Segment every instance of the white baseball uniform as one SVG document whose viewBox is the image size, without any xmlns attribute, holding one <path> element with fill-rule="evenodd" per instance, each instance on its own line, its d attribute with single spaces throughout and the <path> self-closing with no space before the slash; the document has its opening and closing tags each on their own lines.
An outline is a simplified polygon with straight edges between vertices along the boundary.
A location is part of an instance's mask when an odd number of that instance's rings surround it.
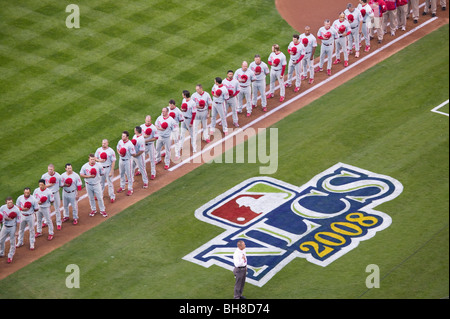
<svg viewBox="0 0 450 319">
<path fill-rule="evenodd" d="M 305 53 L 305 48 L 300 41 L 296 44 L 292 40 L 288 46 L 289 59 L 288 70 L 288 76 L 286 82 L 287 86 L 291 86 L 293 74 L 295 71 L 295 86 L 300 89 L 301 83 L 301 62 L 304 57 Z"/>
<path fill-rule="evenodd" d="M 82 190 L 82 182 L 80 176 L 76 172 L 72 172 L 70 175 L 65 172 L 61 176 L 63 183 L 62 199 L 63 203 L 64 211 L 64 217 L 65 219 L 69 218 L 70 213 L 69 212 L 69 205 L 72 206 L 72 211 L 73 219 L 79 219 L 78 210 L 77 192 Z M 70 186 L 66 186 L 67 181 L 69 178 L 73 181 Z"/>
<path fill-rule="evenodd" d="M 350 33 L 351 29 L 350 25 L 347 20 L 340 21 L 339 19 L 338 19 L 333 22 L 332 27 L 336 30 L 337 34 L 336 43 L 336 60 L 340 60 L 340 55 L 342 50 L 343 51 L 344 59 L 344 61 L 348 61 L 347 40 L 347 35 Z M 341 26 L 345 26 L 345 30 L 341 33 L 339 30 Z"/>
<path fill-rule="evenodd" d="M 24 196 L 26 195 L 22 195 L 17 198 L 16 202 L 16 206 L 20 209 L 19 226 L 19 233 L 17 242 L 17 246 L 23 246 L 23 241 L 25 229 L 28 225 L 29 232 L 29 236 L 30 248 L 34 249 L 35 237 L 35 219 L 36 221 L 35 213 L 39 210 L 39 206 L 36 198 L 31 195 L 28 198 Z M 30 208 L 25 207 L 25 202 L 29 202 Z"/>
<path fill-rule="evenodd" d="M 181 122 L 180 138 L 179 146 L 180 144 L 180 150 L 184 149 L 183 148 L 186 135 L 186 131 L 188 131 L 190 135 L 192 148 L 194 153 L 197 152 L 196 129 L 194 123 L 196 116 L 197 111 L 196 109 L 196 105 L 195 101 L 191 98 L 187 99 L 183 98 L 182 105 L 185 103 L 188 105 L 186 111 L 183 111 L 183 106 L 181 109 L 184 120 L 185 121 Z"/>
<path fill-rule="evenodd" d="M 116 155 L 114 150 L 110 147 L 107 147 L 105 150 L 103 147 L 99 147 L 96 151 L 95 154 L 96 158 L 101 158 L 101 154 L 104 153 L 106 154 L 106 160 L 103 162 L 99 162 L 102 166 L 104 170 L 104 174 L 101 179 L 100 184 L 101 182 L 102 193 L 104 193 L 105 186 L 107 183 L 108 187 L 108 194 L 110 198 L 111 199 L 115 199 L 115 196 L 113 183 L 110 174 L 112 167 L 113 162 L 116 162 Z"/>
<path fill-rule="evenodd" d="M 197 92 L 193 93 L 191 97 L 196 103 L 196 109 L 197 111 L 194 123 L 194 125 L 197 132 L 200 122 L 203 130 L 203 140 L 209 140 L 209 135 L 207 121 L 208 113 L 212 106 L 212 100 L 210 94 L 204 91 L 200 94 Z"/>
<path fill-rule="evenodd" d="M 104 173 L 103 167 L 99 163 L 95 163 L 92 165 L 88 162 L 82 166 L 80 171 L 80 175 L 93 175 L 93 169 L 96 169 L 95 177 L 87 178 L 84 179 L 86 187 L 86 191 L 88 195 L 91 209 L 91 213 L 96 212 L 96 208 L 95 197 L 97 198 L 99 208 L 101 213 L 105 213 L 105 207 L 103 199 L 103 194 L 100 182 Z"/>
<path fill-rule="evenodd" d="M 344 13 L 350 25 L 351 31 L 350 29 L 351 32 L 347 38 L 348 41 L 347 46 L 347 52 L 351 51 L 354 46 L 356 52 L 360 52 L 360 25 L 362 24 L 363 18 L 361 14 L 359 9 L 355 8 L 354 7 L 353 11 L 346 9 Z"/>
<path fill-rule="evenodd" d="M 309 77 L 310 79 L 314 79 L 314 74 L 313 51 L 317 46 L 317 41 L 315 36 L 311 34 L 307 35 L 304 33 L 300 35 L 300 42 L 304 49 L 304 56 L 302 60 L 301 59 L 302 69 L 302 74 L 304 78 L 306 78 L 309 71 Z M 303 42 L 303 38 L 308 40 L 306 46 L 305 46 Z"/>
<path fill-rule="evenodd" d="M 227 88 L 222 84 L 218 85 L 214 84 L 212 91 L 212 96 L 213 94 L 212 101 L 213 99 L 212 106 L 211 121 L 210 126 L 211 134 L 214 134 L 215 127 L 217 118 L 217 114 L 219 114 L 222 124 L 223 132 L 227 134 L 228 130 L 226 116 L 225 100 L 228 99 L 229 95 Z M 218 92 L 219 89 L 221 93 L 220 96 L 215 96 Z"/>
<path fill-rule="evenodd" d="M 244 106 L 243 101 L 245 97 L 246 103 L 247 114 L 251 114 L 252 109 L 251 104 L 251 88 L 252 78 L 254 74 L 248 67 L 245 71 L 241 68 L 240 68 L 234 72 L 234 77 L 239 83 L 239 92 L 237 96 L 238 103 L 237 110 L 238 113 L 241 113 Z"/>
<path fill-rule="evenodd" d="M 152 176 L 156 176 L 156 172 L 155 159 L 156 155 L 155 142 L 154 138 L 158 139 L 158 136 L 156 127 L 152 124 L 148 125 L 148 127 L 145 123 L 141 125 L 142 131 L 145 141 L 145 155 L 149 157 L 150 166 L 151 170 L 151 174 Z M 151 134 L 146 134 L 148 132 Z"/>
<path fill-rule="evenodd" d="M 237 107 L 237 99 L 236 97 L 239 92 L 239 83 L 236 79 L 232 78 L 233 79 L 224 78 L 226 79 L 223 79 L 222 83 L 227 89 L 229 94 L 229 98 L 225 101 L 226 109 L 227 112 L 229 106 L 231 108 L 233 124 L 234 122 L 235 126 L 238 122 Z"/>
<path fill-rule="evenodd" d="M 4 256 L 6 238 L 10 238 L 10 248 L 8 254 L 8 258 L 12 259 L 15 253 L 16 245 L 16 240 L 15 236 L 17 221 L 18 216 L 20 215 L 20 211 L 18 207 L 14 204 L 10 209 L 6 204 L 0 207 L 0 213 L 3 217 L 3 226 L 0 232 L 0 256 Z M 13 211 L 16 215 L 16 217 L 8 217 Z"/>
<path fill-rule="evenodd" d="M 133 173 L 137 165 L 139 171 L 141 174 L 143 183 L 145 188 L 146 183 L 148 187 L 148 176 L 146 171 L 145 156 L 145 139 L 143 135 L 142 134 L 138 135 L 135 134 L 132 139 L 136 141 L 136 144 L 134 145 L 136 154 L 142 151 L 142 154 L 133 158 Z"/>
<path fill-rule="evenodd" d="M 133 191 L 134 174 L 133 173 L 133 162 L 132 157 L 136 154 L 134 146 L 129 139 L 126 143 L 120 138 L 117 145 L 117 151 L 120 156 L 119 168 L 120 176 L 120 188 L 125 189 L 126 178 L 128 178 L 128 190 Z M 120 151 L 123 147 L 126 151 L 123 157 L 120 152 Z"/>
<path fill-rule="evenodd" d="M 325 57 L 327 57 L 327 70 L 331 70 L 332 64 L 332 56 L 334 49 L 334 44 L 335 40 L 338 36 L 336 30 L 331 26 L 327 29 L 324 25 L 318 30 L 317 36 L 321 41 L 320 59 L 318 68 L 322 71 L 325 60 Z"/>
<path fill-rule="evenodd" d="M 285 96 L 284 74 L 287 63 L 286 56 L 281 51 L 277 53 L 273 52 L 269 55 L 268 62 L 271 66 L 270 71 L 270 79 L 269 94 L 273 94 L 275 87 L 275 82 L 278 80 L 280 87 L 280 96 L 283 97 Z M 277 64 L 276 61 L 280 61 Z"/>
<path fill-rule="evenodd" d="M 48 172 L 43 174 L 41 178 L 45 180 L 46 185 L 50 184 L 50 178 L 55 176 L 56 180 L 56 181 L 52 186 L 48 187 L 52 192 L 54 196 L 54 199 L 53 206 L 55 210 L 55 217 L 56 225 L 59 226 L 62 224 L 61 215 L 61 209 L 60 211 L 61 206 L 60 187 L 62 187 L 62 183 L 60 174 L 56 172 L 55 171 L 52 177 Z M 46 221 L 46 219 L 43 220 Z"/>
<path fill-rule="evenodd" d="M 36 199 L 39 205 L 39 210 L 36 214 L 36 220 L 37 218 L 36 227 L 36 231 L 37 235 L 42 233 L 42 219 L 44 218 L 48 223 L 49 231 L 49 235 L 53 235 L 54 233 L 53 223 L 50 217 L 50 207 L 54 200 L 54 194 L 50 189 L 46 188 L 42 191 L 39 187 L 34 190 L 33 195 Z M 40 200 L 45 196 L 46 200 L 39 204 Z"/>
<path fill-rule="evenodd" d="M 256 107 L 257 103 L 258 91 L 261 96 L 261 105 L 263 108 L 267 106 L 267 101 L 265 92 L 266 86 L 266 77 L 270 72 L 269 68 L 265 62 L 261 61 L 259 65 L 257 65 L 254 60 L 249 67 L 253 73 L 252 80 L 252 107 Z M 257 66 L 261 67 L 261 73 L 254 72 Z"/>
<path fill-rule="evenodd" d="M 173 109 L 169 109 L 169 116 L 173 118 L 174 120 L 174 125 L 170 138 L 174 146 L 175 150 L 175 156 L 178 157 L 180 156 L 180 123 L 184 122 L 184 119 L 183 114 L 179 108 L 175 106 Z M 197 119 L 197 114 L 196 117 Z"/>
<path fill-rule="evenodd" d="M 166 118 L 161 115 L 156 119 L 155 125 L 158 130 L 158 139 L 156 145 L 156 161 L 157 163 L 161 161 L 161 150 L 164 145 L 165 151 L 166 152 L 164 162 L 166 167 L 170 165 L 170 160 L 171 154 L 170 150 L 171 142 L 171 137 L 174 127 L 176 124 L 175 120 L 169 115 Z M 164 122 L 168 125 L 166 129 L 159 129 Z"/>
<path fill-rule="evenodd" d="M 362 17 L 362 25 L 361 30 L 363 37 L 362 41 L 364 39 L 366 47 L 367 52 L 370 47 L 370 36 L 369 31 L 371 27 L 371 20 L 373 16 L 373 12 L 371 7 L 368 3 L 363 6 L 360 2 L 360 4 L 358 4 L 357 8 L 360 12 Z"/>
</svg>

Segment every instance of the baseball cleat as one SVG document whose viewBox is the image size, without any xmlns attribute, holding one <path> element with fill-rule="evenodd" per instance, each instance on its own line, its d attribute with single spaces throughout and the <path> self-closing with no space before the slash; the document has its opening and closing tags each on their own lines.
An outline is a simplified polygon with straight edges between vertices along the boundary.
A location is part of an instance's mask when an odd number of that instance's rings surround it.
<svg viewBox="0 0 450 319">
<path fill-rule="evenodd" d="M 251 113 L 247 113 L 247 115 L 245 116 L 250 117 L 251 115 Z"/>
<path fill-rule="evenodd" d="M 8 258 L 7 261 L 7 263 L 12 263 L 12 258 Z"/>
<path fill-rule="evenodd" d="M 110 203 L 114 203 L 115 201 L 114 197 L 113 199 L 112 197 L 110 200 Z"/>
<path fill-rule="evenodd" d="M 151 175 L 150 179 L 153 180 L 155 179 L 155 175 Z"/>
<path fill-rule="evenodd" d="M 119 190 L 118 188 L 117 193 L 120 193 L 124 191 L 125 190 L 121 187 L 119 187 Z"/>
<path fill-rule="evenodd" d="M 256 108 L 256 105 L 252 105 L 252 108 Z"/>
<path fill-rule="evenodd" d="M 210 139 L 209 138 L 205 140 L 206 143 L 210 143 Z"/>
<path fill-rule="evenodd" d="M 133 193 L 133 191 L 131 190 L 129 190 L 126 195 L 129 196 L 131 196 Z"/>
<path fill-rule="evenodd" d="M 19 248 L 25 244 L 21 243 L 17 243 L 16 246 L 16 248 Z"/>
<path fill-rule="evenodd" d="M 313 84 L 314 83 L 314 79 L 310 78 L 309 80 L 309 84 Z"/>
<path fill-rule="evenodd" d="M 340 59 L 334 59 L 336 60 L 332 63 L 335 64 L 339 64 L 341 62 Z"/>
<path fill-rule="evenodd" d="M 286 88 L 291 87 L 291 84 L 290 83 L 286 83 L 285 86 Z"/>
<path fill-rule="evenodd" d="M 143 186 L 144 189 L 147 189 L 148 187 L 148 183 L 144 183 Z"/>
<path fill-rule="evenodd" d="M 159 161 L 155 161 L 155 165 L 159 164 L 160 162 L 161 164 L 161 160 L 157 160 Z"/>
<path fill-rule="evenodd" d="M 331 76 L 331 69 L 327 69 L 327 75 L 330 76 Z"/>
<path fill-rule="evenodd" d="M 35 249 L 34 245 L 31 245 L 30 248 L 30 250 L 34 250 Z"/>
<path fill-rule="evenodd" d="M 57 230 L 61 230 L 62 228 L 62 226 L 61 225 L 57 225 L 56 229 L 57 227 Z"/>
<path fill-rule="evenodd" d="M 303 75 L 301 75 L 301 81 L 306 80 L 307 77 Z"/>
<path fill-rule="evenodd" d="M 108 216 L 106 212 L 105 211 L 101 211 L 100 213 L 103 217 L 107 217 Z"/>
<path fill-rule="evenodd" d="M 91 217 L 96 216 L 94 215 L 98 212 L 94 210 L 93 212 L 92 210 L 90 214 L 89 212 L 89 216 Z"/>
<path fill-rule="evenodd" d="M 165 165 L 164 168 L 166 170 L 170 169 L 169 168 L 169 165 Z"/>
<path fill-rule="evenodd" d="M 272 93 L 268 93 L 266 96 L 267 99 L 273 98 L 274 96 L 274 94 Z"/>
<path fill-rule="evenodd" d="M 262 111 L 263 109 L 263 112 L 267 112 L 267 107 L 263 107 Z"/>
<path fill-rule="evenodd" d="M 322 72 L 323 70 L 323 68 L 321 68 L 318 66 L 313 70 L 317 73 L 318 72 Z"/>
<path fill-rule="evenodd" d="M 300 91 L 300 87 L 295 87 L 294 92 L 299 92 Z"/>
<path fill-rule="evenodd" d="M 69 219 L 69 217 L 64 217 L 62 220 L 63 223 L 68 221 Z"/>
<path fill-rule="evenodd" d="M 227 136 L 228 134 L 228 132 L 224 132 L 224 135 Z"/>
<path fill-rule="evenodd" d="M 367 52 L 369 52 L 370 48 L 369 44 L 368 46 L 367 44 L 364 51 Z"/>
<path fill-rule="evenodd" d="M 78 223 L 78 219 L 74 219 L 73 221 L 73 225 L 77 225 Z"/>
<path fill-rule="evenodd" d="M 355 54 L 355 58 L 358 58 L 360 55 L 359 51 L 356 51 Z"/>
<path fill-rule="evenodd" d="M 281 102 L 283 102 L 285 98 L 284 96 L 281 96 L 279 100 Z"/>
<path fill-rule="evenodd" d="M 140 171 L 136 171 L 134 175 L 137 176 L 141 175 L 141 172 Z"/>
<path fill-rule="evenodd" d="M 38 232 L 35 233 L 35 238 L 42 236 L 42 233 Z"/>
<path fill-rule="evenodd" d="M 50 234 L 49 234 L 47 238 L 48 240 L 52 240 L 54 237 L 54 235 Z"/>
<path fill-rule="evenodd" d="M 347 67 L 349 65 L 348 62 L 349 61 L 344 61 L 344 67 Z"/>
<path fill-rule="evenodd" d="M 48 225 L 44 222 L 42 222 L 42 228 L 48 227 L 46 226 Z"/>
<path fill-rule="evenodd" d="M 232 124 L 236 127 L 239 127 L 239 124 L 238 123 L 234 123 Z"/>
</svg>

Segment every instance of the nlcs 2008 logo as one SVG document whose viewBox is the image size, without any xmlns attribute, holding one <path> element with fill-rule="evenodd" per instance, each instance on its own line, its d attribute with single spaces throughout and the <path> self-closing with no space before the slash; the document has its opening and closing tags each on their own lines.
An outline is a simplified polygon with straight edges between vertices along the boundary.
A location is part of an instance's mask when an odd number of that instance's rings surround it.
<svg viewBox="0 0 450 319">
<path fill-rule="evenodd" d="M 381 175 L 346 164 L 338 163 L 313 178 L 307 183 L 299 187 L 268 177 L 257 177 L 248 179 L 212 200 L 196 210 L 195 215 L 198 219 L 225 229 L 223 233 L 182 258 L 206 267 L 216 265 L 233 270 L 233 254 L 236 248 L 237 241 L 243 239 L 246 243 L 248 269 L 247 282 L 261 287 L 294 258 L 304 258 L 310 262 L 324 267 L 357 247 L 360 242 L 372 238 L 379 231 L 386 229 L 391 223 L 391 217 L 385 213 L 374 210 L 375 207 L 398 196 L 403 190 L 402 184 L 389 176 Z"/>
</svg>

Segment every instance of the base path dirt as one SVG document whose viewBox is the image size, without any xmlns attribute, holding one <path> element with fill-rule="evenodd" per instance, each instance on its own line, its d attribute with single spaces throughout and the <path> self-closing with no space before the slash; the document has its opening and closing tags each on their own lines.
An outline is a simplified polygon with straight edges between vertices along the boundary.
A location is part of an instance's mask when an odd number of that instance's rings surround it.
<svg viewBox="0 0 450 319">
<path fill-rule="evenodd" d="M 332 67 L 333 76 L 329 77 L 323 72 L 316 73 L 314 85 L 308 84 L 307 80 L 302 82 L 300 92 L 294 93 L 292 88 L 286 89 L 286 98 L 283 103 L 279 103 L 279 91 L 275 91 L 275 98 L 268 100 L 268 109 L 270 114 L 263 112 L 259 103 L 257 108 L 253 110 L 251 117 L 246 117 L 245 112 L 239 115 L 239 123 L 241 127 L 248 125 L 255 129 L 269 127 L 283 118 L 307 105 L 321 96 L 349 80 L 429 33 L 448 23 L 448 11 L 442 11 L 438 6 L 437 17 L 432 19 L 430 15 L 420 16 L 418 24 L 413 24 L 412 18 L 407 20 L 407 31 L 398 31 L 396 36 L 385 35 L 382 45 L 372 40 L 370 53 L 362 52 L 358 59 L 351 55 L 349 59 L 350 66 L 344 69 L 342 63 Z M 92 218 L 88 216 L 90 211 L 88 199 L 84 196 L 79 202 L 79 209 L 80 221 L 78 225 L 72 225 L 71 221 L 64 223 L 61 230 L 55 230 L 54 240 L 48 241 L 47 236 L 48 228 L 44 228 L 42 237 L 37 238 L 34 251 L 29 250 L 28 232 L 25 233 L 25 245 L 17 249 L 12 264 L 6 264 L 6 258 L 0 259 L 0 280 L 66 243 L 109 218 L 122 211 L 136 202 L 143 199 L 203 164 L 192 161 L 176 167 L 175 163 L 171 166 L 177 168 L 172 171 L 163 170 L 163 163 L 157 165 L 157 175 L 155 180 L 150 181 L 148 189 L 142 189 L 142 180 L 140 176 L 136 177 L 134 185 L 135 193 L 131 196 L 126 196 L 125 192 L 116 195 L 116 203 L 110 204 L 108 196 L 105 196 L 106 210 L 109 216 L 105 218 L 98 214 Z M 315 35 L 325 19 L 333 21 L 337 18 L 338 14 L 345 9 L 348 0 L 317 1 L 301 0 L 276 0 L 275 4 L 281 15 L 294 29 L 301 33 L 307 25 L 311 27 L 311 31 Z M 233 146 L 234 138 L 232 143 L 223 143 L 221 150 L 223 151 Z M 267 44 L 267 55 L 269 55 L 272 42 Z M 229 127 L 233 127 L 230 115 L 227 122 Z M 115 180 L 114 185 L 115 189 L 119 189 L 119 181 Z M 9 252 L 9 241 L 6 245 L 5 253 Z M 202 143 L 202 149 L 212 144 Z M 84 189 L 79 193 L 82 198 L 85 193 Z M 286 39 L 292 39 L 290 33 Z M 250 136 L 245 135 L 245 139 Z M 147 167 L 149 172 L 149 163 Z"/>
</svg>

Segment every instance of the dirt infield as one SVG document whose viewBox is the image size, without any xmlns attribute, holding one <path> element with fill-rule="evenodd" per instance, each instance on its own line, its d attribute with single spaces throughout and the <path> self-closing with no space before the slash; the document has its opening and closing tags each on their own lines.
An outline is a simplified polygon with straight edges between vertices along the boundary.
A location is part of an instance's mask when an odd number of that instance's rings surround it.
<svg viewBox="0 0 450 319">
<path fill-rule="evenodd" d="M 279 92 L 275 90 L 275 98 L 268 100 L 268 107 L 270 114 L 263 112 L 259 104 L 257 108 L 253 110 L 252 116 L 247 118 L 244 113 L 239 115 L 239 123 L 241 127 L 248 125 L 256 129 L 269 127 L 283 118 L 307 105 L 329 91 L 337 87 L 419 39 L 429 33 L 448 23 L 448 11 L 442 11 L 438 5 L 437 18 L 433 18 L 429 15 L 425 16 L 420 15 L 419 24 L 413 24 L 412 18 L 407 20 L 407 31 L 398 31 L 396 37 L 391 37 L 388 33 L 384 38 L 383 43 L 379 45 L 374 39 L 371 44 L 371 51 L 367 53 L 362 51 L 358 59 L 352 55 L 348 58 L 350 66 L 344 69 L 343 64 L 333 65 L 333 77 L 328 77 L 325 72 L 316 73 L 314 84 L 310 85 L 307 81 L 303 81 L 300 92 L 294 93 L 292 88 L 286 89 L 286 99 L 283 103 L 279 103 Z M 75 227 L 70 221 L 63 224 L 62 230 L 55 230 L 55 238 L 51 241 L 46 240 L 48 228 L 44 228 L 42 237 L 37 238 L 34 251 L 29 251 L 28 232 L 25 233 L 25 245 L 17 249 L 12 264 L 6 264 L 6 258 L 0 259 L 0 280 L 66 243 L 88 230 L 107 220 L 99 214 L 93 217 L 87 216 L 90 211 L 84 188 L 80 193 L 79 209 L 80 221 Z M 348 0 L 313 1 L 303 0 L 276 0 L 275 4 L 281 15 L 294 29 L 301 33 L 307 24 L 311 27 L 312 34 L 316 35 L 317 31 L 323 24 L 324 19 L 335 20 L 339 12 L 344 10 Z M 157 165 L 157 176 L 155 180 L 150 181 L 148 189 L 142 189 L 142 177 L 135 177 L 134 190 L 133 196 L 126 196 L 125 192 L 116 195 L 116 203 L 109 204 L 109 196 L 105 197 L 106 210 L 110 218 L 140 200 L 155 192 L 203 164 L 191 162 L 180 166 L 172 171 L 163 170 L 163 163 Z M 232 144 L 222 142 L 224 150 Z M 117 179 L 114 184 L 116 190 L 120 187 Z M 232 127 L 231 115 L 228 119 L 228 126 Z M 273 43 L 268 43 L 267 56 Z M 202 142 L 202 150 L 208 145 Z M 5 251 L 10 250 L 8 241 Z M 285 38 L 290 39 L 292 35 L 288 34 Z M 187 148 L 189 140 L 184 144 Z M 325 8 L 324 2 L 329 3 Z M 119 174 L 116 169 L 115 175 Z M 254 123 L 257 118 L 259 122 Z"/>
</svg>

